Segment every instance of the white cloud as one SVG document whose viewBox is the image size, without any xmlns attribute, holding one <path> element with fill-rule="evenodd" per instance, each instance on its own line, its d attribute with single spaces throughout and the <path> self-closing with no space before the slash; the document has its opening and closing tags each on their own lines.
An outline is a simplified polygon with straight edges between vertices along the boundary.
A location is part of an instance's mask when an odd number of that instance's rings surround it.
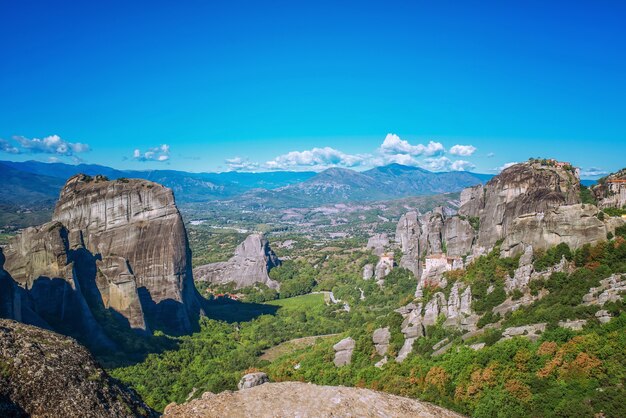
<svg viewBox="0 0 626 418">
<path fill-rule="evenodd" d="M 265 163 L 264 167 L 272 170 L 291 169 L 296 169 L 304 167 L 312 169 L 322 169 L 330 167 L 355 167 L 363 164 L 367 157 L 363 155 L 353 155 L 344 153 L 330 147 L 314 148 L 310 150 L 300 151 L 293 151 L 279 156 Z"/>
<path fill-rule="evenodd" d="M 21 153 L 19 149 L 6 140 L 2 139 L 0 139 L 0 151 L 12 154 L 19 154 Z"/>
<path fill-rule="evenodd" d="M 477 148 L 471 145 L 454 145 L 449 151 L 451 155 L 466 156 L 464 157 L 471 156 L 477 149 Z"/>
<path fill-rule="evenodd" d="M 604 176 L 609 174 L 608 171 L 595 167 L 589 167 L 591 168 L 581 170 L 580 174 L 582 178 L 583 177 L 595 177 Z"/>
<path fill-rule="evenodd" d="M 487 153 L 486 156 L 487 158 L 491 158 L 495 156 L 495 153 L 491 152 Z"/>
<path fill-rule="evenodd" d="M 425 169 L 432 171 L 444 171 L 448 170 L 451 163 L 450 159 L 444 156 L 436 158 L 427 158 L 423 160 L 420 164 Z"/>
<path fill-rule="evenodd" d="M 89 145 L 81 143 L 73 143 L 63 140 L 59 135 L 51 135 L 41 139 L 35 138 L 30 139 L 22 136 L 15 136 L 13 138 L 25 152 L 54 154 L 67 156 L 71 156 L 77 153 L 83 153 L 89 151 L 90 149 Z"/>
<path fill-rule="evenodd" d="M 444 146 L 438 142 L 431 141 L 426 145 L 420 144 L 412 145 L 407 141 L 401 139 L 397 134 L 388 133 L 380 147 L 380 152 L 384 154 L 406 154 L 416 156 L 431 156 L 440 155 L 445 152 Z"/>
<path fill-rule="evenodd" d="M 497 167 L 491 170 L 498 173 L 516 164 L 518 164 L 518 162 L 508 162 L 499 167 Z"/>
<path fill-rule="evenodd" d="M 168 144 L 163 144 L 157 147 L 151 148 L 144 152 L 139 149 L 135 149 L 133 153 L 133 159 L 143 162 L 153 161 L 160 162 L 164 162 L 169 160 L 170 156 L 170 148 Z"/>
<path fill-rule="evenodd" d="M 61 162 L 61 159 L 57 157 L 52 156 L 47 159 L 47 162 L 52 163 L 57 163 Z"/>
<path fill-rule="evenodd" d="M 475 165 L 468 161 L 462 160 L 456 160 L 450 165 L 450 169 L 453 171 L 469 171 L 474 169 Z"/>
<path fill-rule="evenodd" d="M 259 168 L 259 164 L 251 161 L 247 158 L 235 157 L 234 158 L 226 159 L 225 162 L 228 167 L 228 171 L 235 171 L 239 170 L 248 171 L 255 170 Z"/>
</svg>

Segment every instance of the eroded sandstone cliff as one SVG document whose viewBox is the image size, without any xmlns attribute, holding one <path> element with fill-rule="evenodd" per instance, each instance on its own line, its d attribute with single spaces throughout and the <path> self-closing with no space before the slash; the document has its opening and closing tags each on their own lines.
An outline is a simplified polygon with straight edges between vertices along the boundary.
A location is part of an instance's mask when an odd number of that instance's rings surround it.
<svg viewBox="0 0 626 418">
<path fill-rule="evenodd" d="M 252 286 L 258 283 L 264 284 L 271 288 L 275 289 L 279 289 L 279 283 L 271 279 L 268 274 L 271 268 L 275 267 L 280 265 L 280 261 L 269 245 L 267 240 L 262 234 L 251 234 L 235 249 L 234 256 L 225 262 L 212 263 L 194 268 L 194 275 L 196 281 L 203 281 L 215 284 L 221 284 L 234 283 L 236 288 L 240 288 Z"/>
<path fill-rule="evenodd" d="M 22 305 L 29 305 L 53 329 L 80 338 L 92 345 L 110 348 L 114 346 L 102 329 L 102 322 L 114 318 L 123 325 L 141 333 L 159 329 L 175 335 L 194 330 L 201 310 L 200 298 L 193 284 L 189 247 L 183 221 L 174 201 L 171 190 L 150 181 L 121 179 L 111 181 L 99 176 L 93 178 L 81 174 L 69 179 L 62 190 L 51 222 L 35 228 L 28 228 L 10 241 L 5 250 L 6 259 L 5 268 L 23 291 Z"/>
<path fill-rule="evenodd" d="M 569 164 L 548 160 L 541 161 L 533 160 L 528 162 L 514 165 L 504 170 L 498 175 L 493 178 L 484 186 L 477 186 L 462 193 L 459 214 L 470 217 L 478 217 L 481 225 L 485 226 L 478 231 L 477 244 L 485 248 L 491 248 L 499 240 L 506 236 L 513 221 L 520 215 L 536 212 L 542 212 L 563 205 L 572 205 L 580 202 L 580 182 L 578 171 Z"/>
</svg>

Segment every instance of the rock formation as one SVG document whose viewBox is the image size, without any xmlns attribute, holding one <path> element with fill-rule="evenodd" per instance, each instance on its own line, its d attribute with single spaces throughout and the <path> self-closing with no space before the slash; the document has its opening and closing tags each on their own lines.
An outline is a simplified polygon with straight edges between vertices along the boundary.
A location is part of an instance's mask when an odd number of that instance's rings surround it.
<svg viewBox="0 0 626 418">
<path fill-rule="evenodd" d="M 388 237 L 386 233 L 379 234 L 375 234 L 369 238 L 366 247 L 367 249 L 371 249 L 374 253 L 379 256 L 383 254 L 390 243 Z"/>
<path fill-rule="evenodd" d="M 606 177 L 599 179 L 597 184 L 592 189 L 595 196 L 598 200 L 598 206 L 601 208 L 622 208 L 626 207 L 626 168 L 621 170 Z"/>
<path fill-rule="evenodd" d="M 366 264 L 363 268 L 363 274 L 362 276 L 363 280 L 368 280 L 373 278 L 374 276 L 374 265 L 372 264 Z"/>
<path fill-rule="evenodd" d="M 196 281 L 203 281 L 215 284 L 235 283 L 236 288 L 240 288 L 252 286 L 258 283 L 264 284 L 271 288 L 275 289 L 279 289 L 279 283 L 271 279 L 268 274 L 271 269 L 280 265 L 280 261 L 276 255 L 269 246 L 269 242 L 260 234 L 250 234 L 236 249 L 233 257 L 225 262 L 212 263 L 194 268 L 194 276 Z"/>
<path fill-rule="evenodd" d="M 179 418 L 195 417 L 214 418 L 230 417 L 234 418 L 255 417 L 265 418 L 276 417 L 318 417 L 322 418 L 339 417 L 404 417 L 445 418 L 462 417 L 460 415 L 440 407 L 416 400 L 366 389 L 330 386 L 320 386 L 308 383 L 296 382 L 284 382 L 280 383 L 269 383 L 248 389 L 234 392 L 226 391 L 219 394 L 205 393 L 201 398 L 182 405 L 169 405 L 164 412 L 164 417 Z"/>
<path fill-rule="evenodd" d="M 199 297 L 193 283 L 190 259 L 191 255 L 183 222 L 175 203 L 171 190 L 150 181 L 120 179 L 113 182 L 99 176 L 76 175 L 68 180 L 61 193 L 51 222 L 41 226 L 27 229 L 10 241 L 5 250 L 6 259 L 5 268 L 26 295 L 35 312 L 53 329 L 78 338 L 92 346 L 113 347 L 96 318 L 102 321 L 106 310 L 124 325 L 141 333 L 157 329 L 173 334 L 181 334 L 194 330 L 201 310 Z"/>
<path fill-rule="evenodd" d="M 247 389 L 264 384 L 269 382 L 269 379 L 266 373 L 262 372 L 255 372 L 253 373 L 249 373 L 243 376 L 238 384 L 238 389 L 240 390 Z"/>
<path fill-rule="evenodd" d="M 606 241 L 607 233 L 611 231 L 611 225 L 598 219 L 598 210 L 596 206 L 588 204 L 577 204 L 556 207 L 540 212 L 527 213 L 518 217 L 508 224 L 508 232 L 501 247 L 502 256 L 512 256 L 522 253 L 525 246 L 531 246 L 537 250 L 545 250 L 564 242 L 572 249 L 580 248 L 585 244 L 595 244 L 601 241 Z"/>
<path fill-rule="evenodd" d="M 459 214 L 470 217 L 478 217 L 481 225 L 489 227 L 480 228 L 476 245 L 489 249 L 499 240 L 507 236 L 510 226 L 517 217 L 524 214 L 544 212 L 562 205 L 571 205 L 579 202 L 580 181 L 577 170 L 567 163 L 560 163 L 553 160 L 532 160 L 528 162 L 514 165 L 504 170 L 497 176 L 493 178 L 484 186 L 478 186 L 462 193 Z"/>
<path fill-rule="evenodd" d="M 71 339 L 52 332 L 9 320 L 0 320 L 0 416 L 7 417 L 15 416 L 68 417 L 120 417 L 159 416 L 145 404 L 137 394 L 110 377 L 96 362 L 88 351 Z"/>
<path fill-rule="evenodd" d="M 355 346 L 355 341 L 351 337 L 347 337 L 336 344 L 332 347 L 335 351 L 334 363 L 336 367 L 340 367 L 351 363 L 352 354 L 354 350 Z"/>
<path fill-rule="evenodd" d="M 384 328 L 380 328 L 375 330 L 373 334 L 372 338 L 376 352 L 381 356 L 384 356 L 387 352 L 389 346 L 391 334 L 388 326 Z"/>
</svg>

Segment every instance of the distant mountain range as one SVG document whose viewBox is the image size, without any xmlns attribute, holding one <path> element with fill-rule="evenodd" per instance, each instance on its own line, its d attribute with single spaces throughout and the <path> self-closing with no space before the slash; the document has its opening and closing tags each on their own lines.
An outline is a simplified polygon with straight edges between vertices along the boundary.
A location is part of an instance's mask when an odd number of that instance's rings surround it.
<svg viewBox="0 0 626 418">
<path fill-rule="evenodd" d="M 86 164 L 72 165 L 60 163 L 46 163 L 34 161 L 18 162 L 0 161 L 0 172 L 6 186 L 0 192 L 0 199 L 7 203 L 24 205 L 54 202 L 66 179 L 77 173 L 92 175 L 101 174 L 111 179 L 124 178 L 140 178 L 160 183 L 172 189 L 179 202 L 199 202 L 218 199 L 237 199 L 254 204 L 273 207 L 296 206 L 313 206 L 318 204 L 393 199 L 411 196 L 456 192 L 464 188 L 488 181 L 492 175 L 463 172 L 432 172 L 419 168 L 393 164 L 375 168 L 362 172 L 340 168 L 330 168 L 319 173 L 283 171 L 252 173 L 247 172 L 195 173 L 172 170 L 153 170 L 149 171 L 119 170 L 106 166 Z"/>
<path fill-rule="evenodd" d="M 305 181 L 272 190 L 253 190 L 242 195 L 243 201 L 267 202 L 274 206 L 309 206 L 313 204 L 322 204 L 342 202 L 369 201 L 393 199 L 411 196 L 428 195 L 453 192 L 457 192 L 467 187 L 487 182 L 493 175 L 464 172 L 445 172 L 437 173 L 415 167 L 411 167 L 398 164 L 391 164 L 361 172 L 340 168 L 331 168 L 321 172 Z"/>
</svg>

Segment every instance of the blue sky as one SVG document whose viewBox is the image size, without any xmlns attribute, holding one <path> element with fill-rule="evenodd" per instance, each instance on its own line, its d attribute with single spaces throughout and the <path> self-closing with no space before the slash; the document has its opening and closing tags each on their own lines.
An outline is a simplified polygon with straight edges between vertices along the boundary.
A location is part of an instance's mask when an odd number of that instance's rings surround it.
<svg viewBox="0 0 626 418">
<path fill-rule="evenodd" d="M 571 161 L 587 174 L 611 171 L 626 166 L 626 13 L 625 1 L 484 2 L 470 1 L 301 2 L 171 1 L 44 2 L 0 0 L 0 159 L 80 161 L 134 169 L 168 168 L 194 171 L 286 169 L 319 169 L 333 165 L 361 168 L 394 161 L 440 170 L 463 169 L 490 173 L 505 164 L 541 155 Z"/>
</svg>

